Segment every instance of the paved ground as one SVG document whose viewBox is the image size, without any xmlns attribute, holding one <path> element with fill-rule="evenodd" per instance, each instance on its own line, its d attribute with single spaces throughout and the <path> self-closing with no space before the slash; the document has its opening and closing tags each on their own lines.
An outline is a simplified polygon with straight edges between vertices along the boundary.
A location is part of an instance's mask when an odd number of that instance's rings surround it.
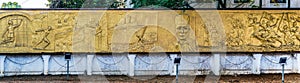
<svg viewBox="0 0 300 83">
<path fill-rule="evenodd" d="M 8 83 L 6 82 L 13 83 L 38 83 L 42 82 L 61 83 L 77 83 L 82 82 L 109 83 L 159 83 L 169 83 L 174 82 L 175 78 L 174 76 L 141 76 L 137 77 L 119 76 L 70 76 L 69 81 L 66 80 L 66 76 L 61 75 L 59 76 L 52 76 L 48 75 L 50 76 L 18 76 L 4 77 L 0 78 L 0 82 L 3 83 Z M 252 82 L 275 83 L 280 83 L 281 81 L 281 74 L 269 74 L 267 75 L 248 75 L 228 76 L 222 76 L 220 77 L 218 82 L 223 83 L 231 83 Z M 195 83 L 203 83 L 205 79 L 206 81 L 210 79 L 218 79 L 218 77 L 210 76 L 209 77 L 205 76 L 180 76 L 179 79 L 180 83 L 190 83 L 194 82 Z M 286 83 L 300 83 L 300 74 L 287 74 L 289 75 L 285 75 Z"/>
</svg>

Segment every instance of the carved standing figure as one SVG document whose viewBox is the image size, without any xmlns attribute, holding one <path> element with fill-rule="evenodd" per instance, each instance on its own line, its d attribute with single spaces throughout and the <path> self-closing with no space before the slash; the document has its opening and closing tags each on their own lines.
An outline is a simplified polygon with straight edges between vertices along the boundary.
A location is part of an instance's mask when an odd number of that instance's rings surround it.
<svg viewBox="0 0 300 83">
<path fill-rule="evenodd" d="M 50 33 L 50 31 L 52 31 L 53 30 L 51 26 L 47 26 L 49 27 L 47 29 L 43 29 L 35 31 L 36 33 L 39 32 L 43 32 L 44 33 L 43 36 L 42 40 L 41 40 L 34 46 L 35 48 L 33 49 L 40 49 L 38 48 L 36 47 L 41 44 L 43 42 L 47 43 L 46 44 L 42 49 L 44 49 L 50 45 L 50 42 L 48 38 L 47 38 Z"/>
<path fill-rule="evenodd" d="M 249 26 L 250 27 L 252 27 L 256 25 L 257 24 L 258 24 L 257 20 L 259 19 L 252 14 L 249 14 L 248 18 Z"/>
</svg>

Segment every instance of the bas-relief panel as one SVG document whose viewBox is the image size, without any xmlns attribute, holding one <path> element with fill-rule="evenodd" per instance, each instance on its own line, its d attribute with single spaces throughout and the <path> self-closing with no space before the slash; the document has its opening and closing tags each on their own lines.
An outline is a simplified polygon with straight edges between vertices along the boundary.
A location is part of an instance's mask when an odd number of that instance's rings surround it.
<svg viewBox="0 0 300 83">
<path fill-rule="evenodd" d="M 300 17 L 298 16 L 298 12 L 292 11 L 258 11 L 254 12 L 252 11 L 249 11 L 245 12 L 236 12 L 240 14 L 224 13 L 220 13 L 225 17 L 230 17 L 228 18 L 223 18 L 226 30 L 227 37 L 226 44 L 228 50 L 234 50 L 250 52 L 273 51 L 298 51 L 297 48 L 298 50 L 300 44 L 299 39 L 300 38 L 299 27 Z"/>
<path fill-rule="evenodd" d="M 188 10 L 182 13 L 182 11 L 152 10 L 140 10 L 134 11 L 114 10 L 102 11 L 104 10 L 90 11 L 87 10 L 83 11 L 47 11 L 41 10 L 39 11 L 0 11 L 0 47 L 1 53 L 28 53 L 51 52 L 210 52 L 215 48 L 227 48 L 222 50 L 213 50 L 216 51 L 241 52 L 258 52 L 281 51 L 297 51 L 300 44 L 300 37 L 299 26 L 300 18 L 297 11 L 267 10 L 230 10 L 232 11 L 223 10 L 217 12 L 220 17 L 210 16 L 211 12 L 204 10 L 195 10 L 197 11 Z M 222 31 L 218 28 L 224 29 L 224 35 L 222 35 Z M 221 17 L 221 21 L 213 20 Z M 221 26 L 213 25 L 217 23 L 223 25 Z"/>
<path fill-rule="evenodd" d="M 67 50 L 64 48 L 71 46 L 70 44 L 74 23 L 74 17 L 76 13 L 72 12 L 17 12 L 13 12 L 7 11 L 9 12 L 4 12 L 0 15 L 1 31 L 1 52 L 5 53 L 10 52 L 14 52 L 12 53 L 19 52 L 51 52 L 55 50 L 57 51 L 60 50 Z"/>
</svg>

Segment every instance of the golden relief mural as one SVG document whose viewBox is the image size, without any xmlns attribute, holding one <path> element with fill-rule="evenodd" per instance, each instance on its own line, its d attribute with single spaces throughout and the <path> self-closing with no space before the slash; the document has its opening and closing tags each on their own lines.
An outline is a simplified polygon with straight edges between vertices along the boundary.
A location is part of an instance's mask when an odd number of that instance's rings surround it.
<svg viewBox="0 0 300 83">
<path fill-rule="evenodd" d="M 95 52 L 99 53 L 120 52 L 272 52 L 276 51 L 280 52 L 299 51 L 300 47 L 300 30 L 299 28 L 300 16 L 298 11 L 288 10 L 218 10 L 186 10 L 185 12 L 178 10 L 37 10 L 0 10 L 0 53 L 30 53 L 53 52 Z"/>
</svg>

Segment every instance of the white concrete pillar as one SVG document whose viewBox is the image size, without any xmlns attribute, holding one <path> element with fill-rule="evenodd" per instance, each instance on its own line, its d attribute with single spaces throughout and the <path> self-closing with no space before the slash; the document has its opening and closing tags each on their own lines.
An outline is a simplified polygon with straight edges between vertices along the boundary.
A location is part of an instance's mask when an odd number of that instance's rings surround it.
<svg viewBox="0 0 300 83">
<path fill-rule="evenodd" d="M 87 69 L 86 67 L 87 71 L 87 75 L 92 75 L 92 70 L 93 60 L 95 56 L 94 54 L 88 54 L 87 57 Z"/>
<path fill-rule="evenodd" d="M 220 57 L 221 59 L 220 54 L 213 54 L 212 58 L 210 62 L 211 69 L 215 75 L 220 75 L 221 70 L 221 66 L 220 59 Z"/>
<path fill-rule="evenodd" d="M 251 69 L 253 74 L 260 74 L 260 66 L 262 54 L 253 54 L 253 58 L 254 57 L 252 69 Z"/>
<path fill-rule="evenodd" d="M 295 54 L 293 54 L 289 57 L 293 57 L 291 58 L 292 60 L 292 71 L 293 73 L 297 73 L 298 71 L 298 66 L 297 59 L 297 55 Z"/>
<path fill-rule="evenodd" d="M 300 73 L 300 53 L 297 53 L 295 54 L 296 60 L 297 61 L 292 63 L 298 63 L 294 66 L 298 66 L 296 68 L 298 69 L 297 73 Z"/>
<path fill-rule="evenodd" d="M 4 63 L 6 56 L 7 55 L 0 55 L 0 77 L 3 77 L 4 75 L 5 63 Z"/>
<path fill-rule="evenodd" d="M 129 68 L 128 72 L 129 70 L 128 75 L 130 76 L 134 76 L 134 71 L 135 61 L 134 63 L 136 56 L 136 54 L 128 54 L 129 62 Z"/>
<path fill-rule="evenodd" d="M 176 64 L 175 66 L 174 61 L 177 56 L 177 54 L 170 54 L 171 62 L 172 65 L 170 66 L 169 71 L 170 75 L 176 75 Z"/>
<path fill-rule="evenodd" d="M 49 60 L 51 56 L 52 55 L 42 55 L 42 58 L 44 63 L 44 67 L 43 71 L 44 75 L 48 75 L 48 70 Z"/>
</svg>

